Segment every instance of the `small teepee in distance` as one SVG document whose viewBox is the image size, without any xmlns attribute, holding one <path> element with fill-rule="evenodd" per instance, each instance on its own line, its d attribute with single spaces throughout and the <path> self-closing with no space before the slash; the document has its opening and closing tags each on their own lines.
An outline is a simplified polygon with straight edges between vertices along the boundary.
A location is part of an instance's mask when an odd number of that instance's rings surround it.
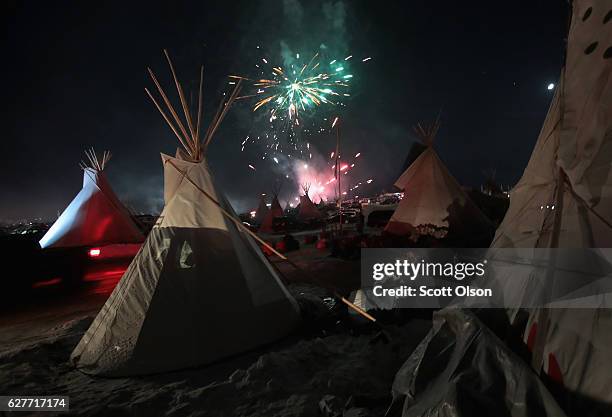
<svg viewBox="0 0 612 417">
<path fill-rule="evenodd" d="M 308 194 L 311 186 L 310 183 L 305 183 L 301 185 L 304 195 L 299 196 L 300 200 L 298 215 L 298 218 L 302 220 L 318 219 L 322 217 L 321 213 L 314 204 L 310 198 Z"/>
<path fill-rule="evenodd" d="M 261 224 L 262 224 L 269 212 L 266 201 L 266 194 L 262 193 L 260 197 L 259 203 L 255 213 L 255 219 L 256 223 Z"/>
<path fill-rule="evenodd" d="M 272 190 L 272 201 L 271 206 L 264 218 L 259 229 L 260 232 L 270 233 L 274 231 L 273 226 L 274 219 L 280 217 L 284 215 L 283 209 L 282 209 L 278 200 L 278 195 L 281 188 L 279 184 L 275 184 Z"/>
<path fill-rule="evenodd" d="M 278 199 L 278 196 L 280 192 L 282 185 L 280 184 L 275 184 L 273 187 L 272 192 L 272 196 L 273 196 L 271 205 L 270 210 L 271 211 L 273 216 L 275 217 L 279 217 L 283 215 L 283 210 Z"/>
<path fill-rule="evenodd" d="M 426 147 L 414 161 L 396 181 L 394 185 L 404 192 L 404 196 L 392 216 L 385 229 L 389 233 L 399 235 L 409 235 L 415 237 L 421 234 L 427 234 L 435 230 L 434 235 L 438 234 L 445 235 L 451 227 L 462 227 L 469 226 L 472 231 L 492 228 L 490 222 L 465 192 L 440 159 L 433 147 L 433 143 L 440 126 L 439 117 L 434 123 L 428 126 L 424 126 L 419 123 L 414 129 L 416 134 L 422 141 Z"/>
<path fill-rule="evenodd" d="M 297 304 L 280 281 L 279 276 L 250 236 L 245 232 L 226 198 L 219 190 L 206 162 L 207 147 L 239 91 L 239 82 L 230 96 L 222 101 L 214 118 L 201 139 L 202 85 L 202 69 L 200 73 L 200 90 L 197 115 L 191 115 L 184 94 L 169 57 L 166 53 L 185 119 L 181 120 L 153 72 L 149 72 L 166 106 L 165 112 L 150 92 L 145 90 L 182 145 L 174 157 L 162 154 L 164 169 L 164 209 L 138 254 L 132 262 L 119 283 L 71 355 L 72 362 L 85 373 L 112 376 L 144 375 L 203 365 L 269 343 L 286 335 L 300 319 Z"/>
<path fill-rule="evenodd" d="M 84 173 L 82 189 L 63 212 L 39 242 L 42 248 L 96 246 L 121 243 L 136 243 L 144 241 L 144 237 L 132 219 L 128 211 L 121 203 L 108 183 L 104 174 L 104 170 L 111 157 L 110 152 L 105 151 L 100 159 L 92 148 L 85 151 L 86 161 L 81 161 L 80 165 Z"/>
</svg>

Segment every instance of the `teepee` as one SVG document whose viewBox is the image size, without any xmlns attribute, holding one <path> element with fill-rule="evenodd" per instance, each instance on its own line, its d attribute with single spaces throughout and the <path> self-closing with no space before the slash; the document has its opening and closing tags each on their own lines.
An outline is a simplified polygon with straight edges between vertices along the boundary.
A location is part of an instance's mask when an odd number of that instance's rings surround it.
<svg viewBox="0 0 612 417">
<path fill-rule="evenodd" d="M 272 192 L 272 197 L 273 195 L 271 206 L 263 220 L 259 229 L 260 232 L 270 233 L 274 231 L 273 226 L 273 222 L 275 218 L 282 217 L 284 214 L 283 209 L 282 209 L 278 200 L 278 195 L 280 191 L 280 185 L 274 185 Z"/>
<path fill-rule="evenodd" d="M 85 152 L 88 161 L 81 161 L 81 167 L 84 173 L 82 189 L 62 213 L 40 241 L 41 248 L 97 246 L 121 243 L 135 243 L 144 241 L 144 237 L 132 219 L 128 211 L 121 203 L 111 188 L 104 174 L 104 170 L 111 156 L 109 152 L 105 151 L 100 159 L 92 148 Z"/>
<path fill-rule="evenodd" d="M 256 223 L 260 224 L 263 222 L 269 211 L 269 209 L 267 206 L 266 200 L 265 198 L 265 194 L 261 194 L 259 204 L 257 209 L 256 210 L 255 215 L 255 219 Z"/>
<path fill-rule="evenodd" d="M 276 218 L 283 215 L 283 210 L 278 199 L 278 195 L 279 195 L 281 188 L 281 186 L 282 185 L 278 184 L 274 186 L 272 191 L 273 197 L 270 210 Z"/>
<path fill-rule="evenodd" d="M 277 340 L 290 332 L 299 319 L 298 305 L 280 281 L 279 276 L 237 218 L 231 206 L 219 189 L 206 161 L 207 150 L 212 138 L 239 91 L 240 82 L 229 97 L 223 100 L 211 124 L 201 137 L 202 82 L 203 70 L 201 70 L 198 109 L 196 115 L 192 115 L 169 57 L 166 53 L 185 119 L 179 117 L 153 72 L 149 72 L 166 106 L 165 111 L 147 88 L 147 93 L 182 145 L 174 157 L 162 154 L 164 170 L 164 208 L 158 221 L 115 289 L 71 355 L 71 359 L 77 368 L 87 373 L 111 376 L 141 375 L 181 369 L 210 363 Z"/>
<path fill-rule="evenodd" d="M 612 55 L 609 41 L 612 37 L 612 24 L 609 2 L 604 0 L 574 0 L 572 18 L 568 37 L 565 64 L 545 121 L 523 176 L 510 193 L 510 207 L 495 236 L 492 251 L 503 248 L 560 248 L 551 252 L 548 270 L 557 270 L 560 262 L 571 263 L 571 270 L 585 282 L 592 281 L 593 254 L 612 247 Z M 612 311 L 609 300 L 601 309 L 601 301 L 612 296 L 609 292 L 575 300 L 584 308 L 542 308 L 529 310 L 524 339 L 534 354 L 532 363 L 536 370 L 544 369 L 573 393 L 608 404 L 612 404 Z M 512 273 L 502 277 L 514 290 L 534 279 L 532 271 L 522 276 Z M 577 254 L 570 259 L 553 256 L 557 252 L 569 248 Z M 568 295 L 563 305 L 568 306 Z"/>
<path fill-rule="evenodd" d="M 414 129 L 426 147 L 414 161 L 397 180 L 394 185 L 404 192 L 404 196 L 392 216 L 385 229 L 388 233 L 399 235 L 408 235 L 416 238 L 422 234 L 431 234 L 437 237 L 442 237 L 452 228 L 456 229 L 460 227 L 470 233 L 480 233 L 485 232 L 491 228 L 490 222 L 465 192 L 450 173 L 433 148 L 433 142 L 440 125 L 439 119 L 431 125 L 423 127 L 420 123 Z"/>
<path fill-rule="evenodd" d="M 419 141 L 414 141 L 409 150 L 401 170 L 398 174 L 401 176 L 412 164 L 427 148 L 425 144 Z"/>
<path fill-rule="evenodd" d="M 299 197 L 300 201 L 299 206 L 298 215 L 297 215 L 300 220 L 305 220 L 318 219 L 322 217 L 321 213 L 314 204 L 310 198 L 308 194 L 310 189 L 310 183 L 306 183 L 301 185 L 304 194 Z"/>
</svg>

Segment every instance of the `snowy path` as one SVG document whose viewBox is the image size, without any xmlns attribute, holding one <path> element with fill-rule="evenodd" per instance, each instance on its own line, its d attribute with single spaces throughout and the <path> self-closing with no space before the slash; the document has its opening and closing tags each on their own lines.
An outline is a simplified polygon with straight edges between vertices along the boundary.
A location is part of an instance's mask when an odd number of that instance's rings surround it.
<svg viewBox="0 0 612 417">
<path fill-rule="evenodd" d="M 395 373 L 430 327 L 430 321 L 414 320 L 403 326 L 391 326 L 392 340 L 388 344 L 376 337 L 377 330 L 368 325 L 355 324 L 342 307 L 332 305 L 325 289 L 303 283 L 305 275 L 297 273 L 285 264 L 276 264 L 290 283 L 289 288 L 302 307 L 304 322 L 294 335 L 275 344 L 211 366 L 149 377 L 112 379 L 92 378 L 74 369 L 68 361 L 71 352 L 110 292 L 118 277 L 105 276 L 102 280 L 90 284 L 85 290 L 50 301 L 34 300 L 0 317 L 0 392 L 7 395 L 69 395 L 71 404 L 70 415 L 122 417 L 127 416 L 311 416 L 321 415 L 321 407 L 341 414 L 343 409 L 350 409 L 353 416 L 382 415 L 389 403 L 391 383 Z M 307 248 L 290 255 L 295 262 L 317 276 L 326 286 L 345 292 L 358 285 L 359 264 L 328 258 L 326 254 Z M 22 417 L 28 413 L 14 413 Z"/>
</svg>

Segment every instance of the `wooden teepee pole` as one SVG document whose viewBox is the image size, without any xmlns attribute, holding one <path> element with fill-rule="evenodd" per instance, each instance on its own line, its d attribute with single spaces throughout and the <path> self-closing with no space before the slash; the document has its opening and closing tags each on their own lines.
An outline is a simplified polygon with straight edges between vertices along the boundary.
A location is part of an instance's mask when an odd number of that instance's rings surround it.
<svg viewBox="0 0 612 417">
<path fill-rule="evenodd" d="M 155 75 L 149 67 L 148 69 L 150 76 L 154 82 L 167 107 L 174 119 L 183 135 L 183 143 L 186 143 L 190 146 L 186 146 L 186 150 L 189 152 L 191 157 L 193 157 L 196 151 L 182 122 L 171 103 L 157 79 Z"/>
<path fill-rule="evenodd" d="M 203 89 L 203 66 L 201 66 L 200 73 L 199 91 L 198 98 L 198 105 L 196 131 L 196 141 L 200 142 L 200 133 L 201 119 L 202 111 Z"/>
<path fill-rule="evenodd" d="M 168 62 L 175 84 L 179 97 L 191 136 L 190 139 L 193 146 L 193 149 L 197 152 L 199 144 L 196 140 L 196 134 L 188 107 L 181 84 L 178 80 L 174 67 L 168 53 L 166 49 L 164 49 L 164 53 Z"/>
<path fill-rule="evenodd" d="M 191 149 L 190 148 L 189 144 L 183 139 L 173 124 L 150 92 L 146 87 L 145 91 L 148 95 L 168 125 L 175 134 L 179 140 L 182 146 L 187 150 Z"/>
<path fill-rule="evenodd" d="M 204 140 L 204 148 L 206 149 L 219 126 L 222 121 L 227 113 L 229 109 L 235 100 L 240 90 L 242 80 L 239 80 L 226 103 L 222 100 L 220 109 L 221 111 L 213 120 L 210 127 Z"/>
</svg>

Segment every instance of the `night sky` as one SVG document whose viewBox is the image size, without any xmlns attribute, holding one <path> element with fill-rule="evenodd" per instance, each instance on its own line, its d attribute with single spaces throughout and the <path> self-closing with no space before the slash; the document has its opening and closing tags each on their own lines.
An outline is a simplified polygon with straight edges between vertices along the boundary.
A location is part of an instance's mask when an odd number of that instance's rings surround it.
<svg viewBox="0 0 612 417">
<path fill-rule="evenodd" d="M 569 8 L 563 0 L 506 2 L 410 1 L 227 1 L 117 2 L 64 1 L 56 2 L 14 1 L 5 6 L 2 67 L 3 97 L 0 179 L 0 220 L 40 217 L 52 218 L 78 193 L 83 179 L 78 164 L 86 147 L 111 150 L 114 156 L 106 172 L 116 192 L 131 208 L 140 211 L 158 211 L 162 204 L 162 168 L 159 152 L 173 153 L 178 143 L 143 91 L 152 85 L 145 69 L 150 65 L 173 94 L 162 49 L 167 47 L 186 86 L 193 87 L 201 63 L 205 66 L 205 99 L 207 121 L 227 87 L 227 74 L 243 73 L 259 59 L 254 46 L 261 45 L 279 55 L 281 42 L 304 54 L 323 43 L 340 55 L 371 56 L 372 60 L 356 69 L 353 96 L 343 111 L 343 138 L 345 153 L 362 152 L 361 176 L 374 178 L 369 193 L 390 190 L 412 143 L 411 127 L 420 120 L 433 120 L 441 109 L 442 125 L 435 145 L 442 159 L 461 183 L 477 187 L 484 179 L 483 171 L 496 170 L 499 183 L 512 186 L 520 177 L 531 152 L 552 96 L 546 85 L 557 80 L 562 63 Z M 255 207 L 260 192 L 269 192 L 273 179 L 281 175 L 260 159 L 262 150 L 253 146 L 240 153 L 240 144 L 252 127 L 252 114 L 246 102 L 231 110 L 210 147 L 209 163 L 214 174 L 238 212 Z M 326 156 L 335 144 L 332 134 L 311 137 L 314 148 Z M 295 193 L 294 185 L 285 184 L 285 195 Z M 249 163 L 257 164 L 257 173 L 248 168 Z"/>
</svg>

